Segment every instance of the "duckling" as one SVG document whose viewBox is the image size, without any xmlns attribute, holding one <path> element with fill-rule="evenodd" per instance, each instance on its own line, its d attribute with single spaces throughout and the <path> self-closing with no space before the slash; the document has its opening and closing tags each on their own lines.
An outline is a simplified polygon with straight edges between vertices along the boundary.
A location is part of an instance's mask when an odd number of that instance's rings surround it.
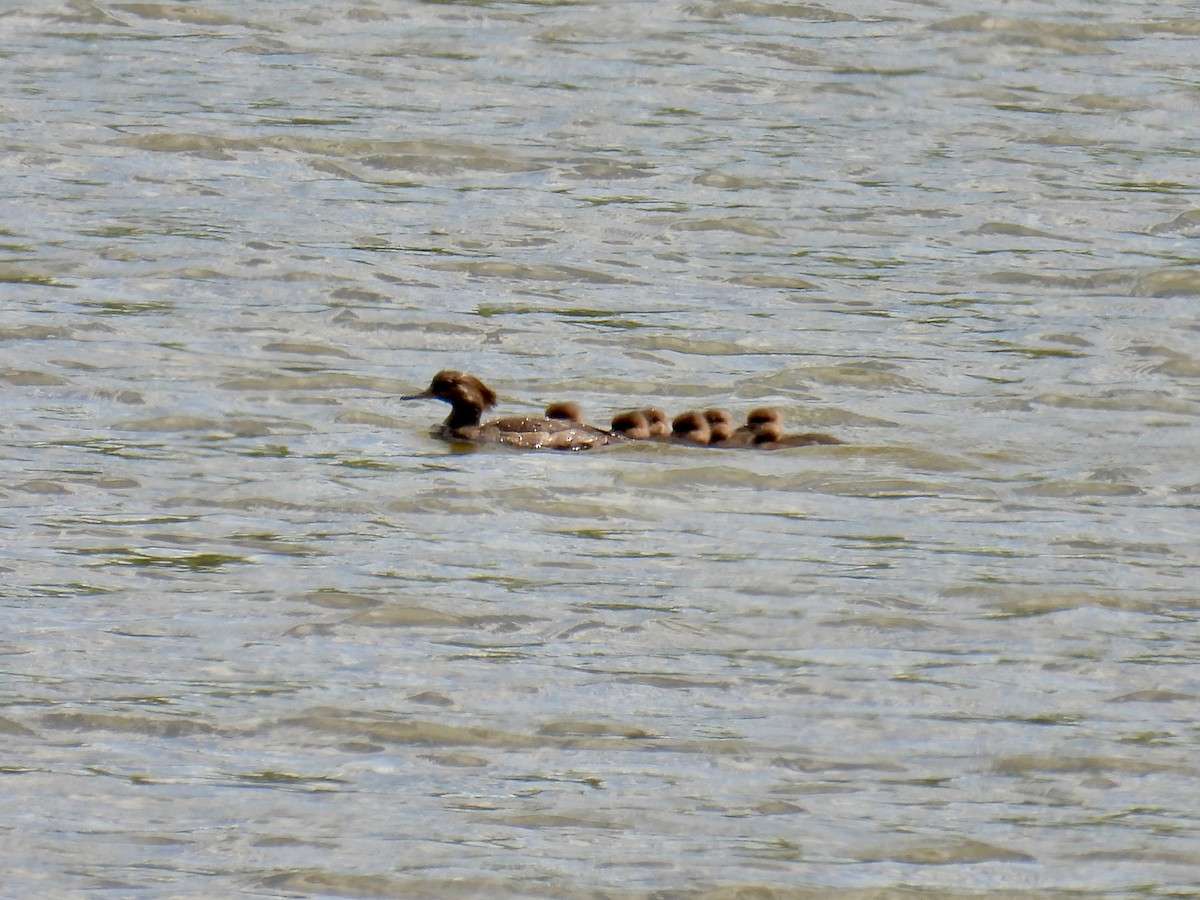
<svg viewBox="0 0 1200 900">
<path fill-rule="evenodd" d="M 546 418 L 569 421 L 580 425 L 585 424 L 581 408 L 578 404 L 572 401 L 562 401 L 549 404 L 546 408 L 545 413 Z"/>
<path fill-rule="evenodd" d="M 639 410 L 647 419 L 650 434 L 648 439 L 655 440 L 661 440 L 669 438 L 672 432 L 671 421 L 665 410 L 655 407 Z"/>
<path fill-rule="evenodd" d="M 710 427 L 710 444 L 717 445 L 732 438 L 734 430 L 733 417 L 728 411 L 720 409 L 707 409 L 703 414 Z"/>
<path fill-rule="evenodd" d="M 645 414 L 641 411 L 633 411 L 619 414 L 612 419 L 612 432 L 619 434 L 628 439 L 645 441 L 651 439 L 651 426 Z"/>
<path fill-rule="evenodd" d="M 517 416 L 498 418 L 481 424 L 482 413 L 495 406 L 498 398 L 495 392 L 476 377 L 456 370 L 444 370 L 435 375 L 428 388 L 421 393 L 400 398 L 406 400 L 434 398 L 449 403 L 452 411 L 435 434 L 443 439 L 498 443 L 526 449 L 584 450 L 622 441 L 622 437 L 596 428 L 560 418 Z"/>
<path fill-rule="evenodd" d="M 672 423 L 672 442 L 690 444 L 698 446 L 708 446 L 711 436 L 711 428 L 703 413 L 696 411 L 690 411 L 677 416 Z"/>
<path fill-rule="evenodd" d="M 738 428 L 736 433 L 746 434 L 752 437 L 759 427 L 766 423 L 776 423 L 782 430 L 782 417 L 778 410 L 772 408 L 762 407 L 751 410 L 747 415 L 746 424 Z"/>
<path fill-rule="evenodd" d="M 748 427 L 734 429 L 732 416 L 729 412 L 719 409 L 711 409 L 704 412 L 710 426 L 710 446 L 726 449 L 735 448 L 744 448 L 753 445 L 754 433 Z"/>
<path fill-rule="evenodd" d="M 783 433 L 781 424 L 774 421 L 768 421 L 760 424 L 755 432 L 752 446 L 757 449 L 770 450 L 817 445 L 822 444 L 826 445 L 843 444 L 842 440 L 824 433 L 810 432 L 787 435 Z"/>
</svg>

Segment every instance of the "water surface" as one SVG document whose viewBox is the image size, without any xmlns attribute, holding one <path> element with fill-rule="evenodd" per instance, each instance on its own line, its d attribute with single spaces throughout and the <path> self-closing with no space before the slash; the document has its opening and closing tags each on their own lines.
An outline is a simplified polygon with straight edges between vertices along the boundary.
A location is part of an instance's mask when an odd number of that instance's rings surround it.
<svg viewBox="0 0 1200 900">
<path fill-rule="evenodd" d="M 17 3 L 0 12 L 0 193 L 0 463 L 4 887 L 21 895 L 223 896 L 879 896 L 887 892 L 1184 895 L 1200 889 L 1196 727 L 1200 553 L 1197 549 L 1200 215 L 1194 9 L 1188 4 L 1013 2 L 986 13 L 959 3 L 365 3 Z M 764 454 L 644 445 L 563 455 L 452 448 L 428 435 L 445 407 L 397 401 L 447 366 L 472 370 L 500 392 L 506 413 L 573 397 L 599 422 L 628 407 L 779 406 L 792 428 L 834 431 L 849 445 Z"/>
</svg>

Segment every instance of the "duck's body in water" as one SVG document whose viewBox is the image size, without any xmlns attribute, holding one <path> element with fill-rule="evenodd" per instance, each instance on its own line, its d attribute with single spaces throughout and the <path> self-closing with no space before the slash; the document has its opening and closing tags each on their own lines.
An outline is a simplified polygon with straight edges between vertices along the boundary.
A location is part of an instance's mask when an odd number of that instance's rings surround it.
<svg viewBox="0 0 1200 900">
<path fill-rule="evenodd" d="M 721 446 L 772 450 L 826 444 L 842 444 L 845 442 L 826 433 L 810 432 L 795 434 L 785 434 L 783 430 L 783 421 L 780 412 L 773 408 L 762 407 L 751 410 L 747 417 L 746 424 L 734 431 L 729 441 L 725 442 Z"/>
<path fill-rule="evenodd" d="M 835 445 L 845 443 L 839 439 L 825 433 L 813 432 L 790 434 L 784 434 L 780 422 L 770 421 L 757 426 L 751 446 L 757 449 L 771 450 L 818 445 Z"/>
<path fill-rule="evenodd" d="M 525 449 L 583 450 L 623 441 L 623 437 L 578 422 L 572 419 L 531 416 L 508 416 L 481 422 L 483 412 L 494 407 L 498 398 L 494 391 L 474 376 L 455 370 L 445 370 L 436 374 L 425 392 L 400 399 L 438 399 L 451 404 L 451 413 L 435 433 L 441 439 L 502 444 Z"/>
</svg>

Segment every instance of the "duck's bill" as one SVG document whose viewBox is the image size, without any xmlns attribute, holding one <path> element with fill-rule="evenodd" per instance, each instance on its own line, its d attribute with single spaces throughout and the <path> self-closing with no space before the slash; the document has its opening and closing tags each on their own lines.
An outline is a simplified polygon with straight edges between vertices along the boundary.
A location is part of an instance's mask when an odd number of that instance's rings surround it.
<svg viewBox="0 0 1200 900">
<path fill-rule="evenodd" d="M 399 400 L 404 401 L 435 398 L 433 392 L 427 389 L 427 390 L 414 395 L 404 396 L 400 397 Z"/>
</svg>

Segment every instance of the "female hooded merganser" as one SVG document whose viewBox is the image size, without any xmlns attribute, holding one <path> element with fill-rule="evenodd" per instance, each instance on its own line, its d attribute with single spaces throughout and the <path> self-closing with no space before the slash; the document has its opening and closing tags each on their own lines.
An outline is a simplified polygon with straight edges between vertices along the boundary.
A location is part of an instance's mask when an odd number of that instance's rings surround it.
<svg viewBox="0 0 1200 900">
<path fill-rule="evenodd" d="M 583 450 L 623 441 L 620 436 L 566 419 L 542 417 L 516 416 L 494 419 L 481 424 L 482 412 L 495 406 L 497 399 L 495 392 L 474 376 L 455 370 L 444 370 L 435 375 L 429 387 L 422 393 L 400 398 L 406 400 L 435 398 L 451 404 L 451 413 L 435 434 L 444 439 L 499 443 L 526 449 Z"/>
<path fill-rule="evenodd" d="M 759 424 L 755 431 L 752 446 L 757 449 L 769 450 L 808 446 L 821 444 L 828 445 L 845 443 L 839 439 L 827 434 L 816 432 L 811 432 L 787 435 L 783 433 L 781 424 L 776 421 L 767 421 Z"/>
<path fill-rule="evenodd" d="M 677 443 L 683 443 L 701 446 L 708 446 L 711 438 L 711 428 L 703 413 L 695 411 L 690 411 L 677 416 L 672 423 L 672 440 Z"/>
</svg>

